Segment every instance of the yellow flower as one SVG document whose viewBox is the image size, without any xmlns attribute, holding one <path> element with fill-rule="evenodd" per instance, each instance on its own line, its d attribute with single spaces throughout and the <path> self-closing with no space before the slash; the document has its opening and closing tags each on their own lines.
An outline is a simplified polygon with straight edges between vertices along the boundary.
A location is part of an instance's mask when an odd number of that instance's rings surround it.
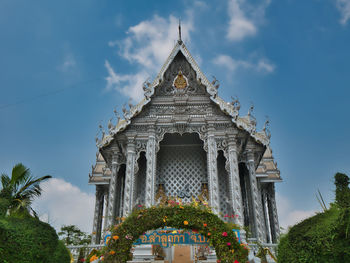
<svg viewBox="0 0 350 263">
<path fill-rule="evenodd" d="M 183 221 L 184 225 L 188 225 L 188 221 L 184 221 L 184 223 Z"/>
</svg>

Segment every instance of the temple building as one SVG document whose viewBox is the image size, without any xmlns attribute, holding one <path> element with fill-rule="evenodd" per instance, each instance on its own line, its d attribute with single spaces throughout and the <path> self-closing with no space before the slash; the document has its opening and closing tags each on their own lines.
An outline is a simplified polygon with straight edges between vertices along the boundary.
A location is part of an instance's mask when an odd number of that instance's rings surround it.
<svg viewBox="0 0 350 263">
<path fill-rule="evenodd" d="M 261 131 L 256 131 L 256 121 L 252 113 L 252 106 L 246 116 L 239 116 L 240 104 L 236 98 L 227 103 L 218 94 L 219 85 L 216 79 L 209 81 L 204 75 L 180 38 L 177 42 L 153 83 L 144 82 L 144 99 L 135 106 L 129 103 L 129 108 L 123 107 L 123 118 L 115 111 L 117 123 L 108 122 L 108 132 L 102 132 L 102 138 L 96 140 L 98 151 L 95 164 L 89 177 L 89 184 L 96 185 L 96 200 L 93 225 L 93 243 L 98 244 L 102 241 L 104 230 L 115 223 L 116 219 L 128 215 L 134 207 L 140 204 L 149 207 L 160 202 L 161 195 L 181 197 L 184 202 L 190 202 L 193 198 L 206 198 L 213 210 L 224 220 L 228 220 L 226 215 L 235 215 L 232 220 L 239 225 L 249 227 L 252 238 L 262 243 L 276 243 L 279 235 L 279 227 L 275 196 L 275 183 L 281 181 L 280 173 L 275 162 L 269 145 L 270 135 L 267 121 Z"/>
</svg>

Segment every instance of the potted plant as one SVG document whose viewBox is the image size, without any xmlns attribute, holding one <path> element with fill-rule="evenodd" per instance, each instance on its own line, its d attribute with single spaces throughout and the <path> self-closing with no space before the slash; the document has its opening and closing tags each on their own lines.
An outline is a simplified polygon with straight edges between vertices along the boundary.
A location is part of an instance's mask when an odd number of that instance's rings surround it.
<svg viewBox="0 0 350 263">
<path fill-rule="evenodd" d="M 155 257 L 155 260 L 164 260 L 165 256 L 165 253 L 163 249 L 160 245 L 153 245 L 152 248 L 152 253 Z"/>
</svg>

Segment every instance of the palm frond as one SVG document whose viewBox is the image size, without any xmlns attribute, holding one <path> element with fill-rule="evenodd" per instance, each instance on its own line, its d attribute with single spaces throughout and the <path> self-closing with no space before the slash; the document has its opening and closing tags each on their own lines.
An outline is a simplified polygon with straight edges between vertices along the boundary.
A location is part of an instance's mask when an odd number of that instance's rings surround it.
<svg viewBox="0 0 350 263">
<path fill-rule="evenodd" d="M 319 189 L 318 190 L 318 196 L 316 193 L 316 197 L 321 207 L 324 211 L 324 212 L 327 211 L 327 207 L 325 203 L 322 195 Z"/>
<path fill-rule="evenodd" d="M 7 174 L 1 174 L 1 178 L 0 176 L 1 179 L 2 189 L 7 188 L 9 184 L 11 179 L 10 178 Z"/>
<path fill-rule="evenodd" d="M 11 177 L 11 184 L 14 185 L 18 183 L 22 183 L 24 179 L 25 179 L 30 175 L 30 171 L 29 168 L 25 167 L 23 164 L 19 163 L 13 167 Z"/>
<path fill-rule="evenodd" d="M 41 177 L 35 180 L 28 180 L 24 186 L 20 189 L 19 189 L 18 193 L 24 192 L 27 189 L 33 186 L 34 185 L 39 185 L 40 183 L 49 179 L 53 177 L 49 175 L 48 175 Z M 41 192 L 41 188 L 39 187 L 40 192 Z"/>
</svg>

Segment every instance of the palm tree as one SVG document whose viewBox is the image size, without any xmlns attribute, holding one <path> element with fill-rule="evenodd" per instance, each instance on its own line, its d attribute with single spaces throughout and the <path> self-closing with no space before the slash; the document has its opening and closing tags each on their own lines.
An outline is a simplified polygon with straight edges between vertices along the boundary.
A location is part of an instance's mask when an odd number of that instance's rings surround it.
<svg viewBox="0 0 350 263">
<path fill-rule="evenodd" d="M 0 191 L 0 198 L 5 198 L 8 202 L 8 208 L 7 213 L 12 214 L 25 215 L 29 215 L 31 211 L 36 218 L 37 216 L 36 212 L 32 209 L 31 205 L 34 198 L 40 196 L 42 192 L 40 185 L 40 183 L 48 179 L 53 178 L 49 175 L 38 178 L 33 177 L 31 174 L 30 169 L 26 167 L 23 164 L 19 163 L 13 167 L 12 171 L 11 178 L 6 174 L 1 174 L 1 181 L 2 187 Z"/>
</svg>

